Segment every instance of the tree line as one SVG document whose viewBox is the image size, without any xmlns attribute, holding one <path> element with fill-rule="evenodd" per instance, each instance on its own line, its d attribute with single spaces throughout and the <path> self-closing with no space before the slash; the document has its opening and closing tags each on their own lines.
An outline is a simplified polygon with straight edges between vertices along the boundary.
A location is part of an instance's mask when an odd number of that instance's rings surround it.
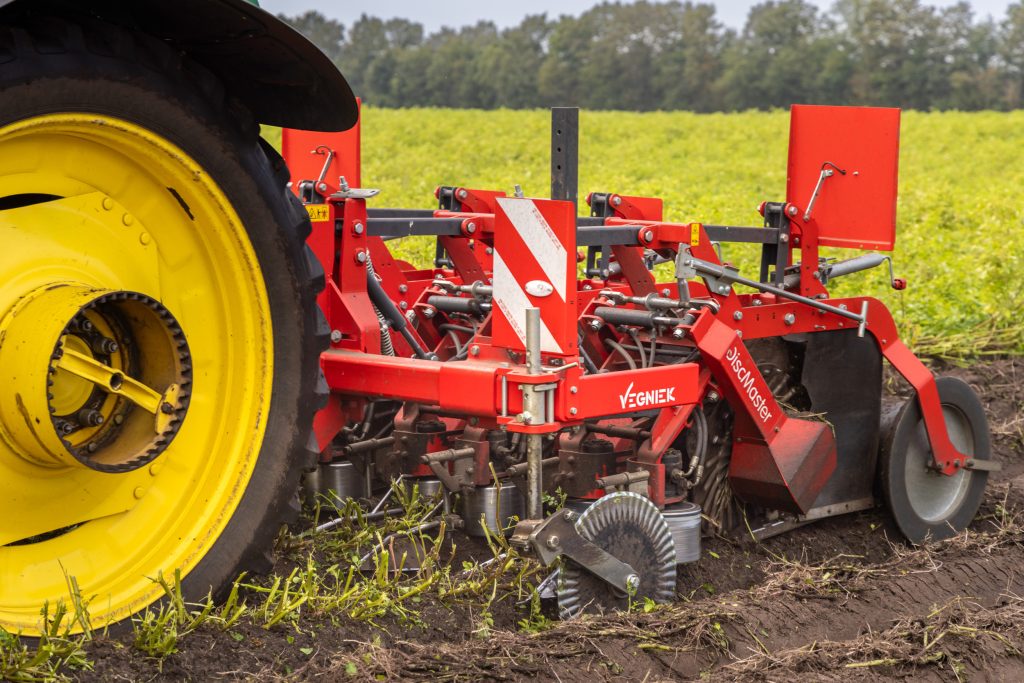
<svg viewBox="0 0 1024 683">
<path fill-rule="evenodd" d="M 1010 5 L 1005 20 L 977 19 L 966 1 L 941 9 L 913 0 L 839 0 L 825 13 L 805 0 L 771 0 L 752 6 L 742 30 L 727 29 L 717 18 L 713 4 L 700 2 L 604 2 L 578 16 L 529 15 L 518 26 L 502 29 L 487 20 L 457 29 L 443 28 L 428 35 L 421 24 L 403 19 L 382 20 L 364 14 L 347 25 L 313 11 L 285 19 L 314 41 L 340 68 L 363 101 L 382 107 L 437 106 L 472 108 L 578 106 L 593 109 L 722 111 L 787 107 L 794 102 L 894 106 L 916 109 L 1005 110 L 1021 107 L 1024 96 L 1024 1 Z"/>
</svg>

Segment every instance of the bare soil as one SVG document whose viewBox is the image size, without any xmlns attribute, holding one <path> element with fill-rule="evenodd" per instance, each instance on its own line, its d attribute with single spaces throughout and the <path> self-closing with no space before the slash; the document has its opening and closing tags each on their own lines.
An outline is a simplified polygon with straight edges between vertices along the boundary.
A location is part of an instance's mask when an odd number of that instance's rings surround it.
<svg viewBox="0 0 1024 683">
<path fill-rule="evenodd" d="M 961 377 L 973 385 L 985 402 L 993 435 L 994 456 L 1004 468 L 992 475 L 986 501 L 968 534 L 924 549 L 906 546 L 882 509 L 825 520 L 757 544 L 714 539 L 706 544 L 703 560 L 680 571 L 678 603 L 652 610 L 559 623 L 532 634 L 516 626 L 527 608 L 500 602 L 487 624 L 473 607 L 423 603 L 420 624 L 390 618 L 373 625 L 343 619 L 301 620 L 300 626 L 262 627 L 241 624 L 229 633 L 204 629 L 181 640 L 178 652 L 158 662 L 132 649 L 130 634 L 99 639 L 87 648 L 96 668 L 82 680 L 166 681 L 231 679 L 352 681 L 356 680 L 516 680 L 531 678 L 569 682 L 712 680 L 812 681 L 897 679 L 906 680 L 1024 680 L 1024 359 L 1001 359 L 965 368 L 946 366 L 937 371 Z M 460 554 L 483 550 L 460 538 Z"/>
</svg>

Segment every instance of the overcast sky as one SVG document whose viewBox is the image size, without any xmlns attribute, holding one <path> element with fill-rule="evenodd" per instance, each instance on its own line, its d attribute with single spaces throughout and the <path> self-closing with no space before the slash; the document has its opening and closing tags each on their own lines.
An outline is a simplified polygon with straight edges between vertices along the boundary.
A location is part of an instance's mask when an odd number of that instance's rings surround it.
<svg viewBox="0 0 1024 683">
<path fill-rule="evenodd" d="M 260 5 L 273 13 L 300 14 L 310 9 L 317 9 L 326 15 L 348 25 L 363 13 L 383 18 L 402 17 L 421 23 L 429 32 L 443 26 L 460 27 L 484 19 L 494 21 L 500 28 L 515 25 L 526 15 L 544 13 L 554 16 L 565 14 L 577 15 L 596 4 L 597 0 L 520 0 L 514 2 L 482 2 L 478 0 L 356 0 L 352 1 L 334 0 L 260 0 Z M 758 0 L 716 0 L 717 15 L 728 27 L 741 28 L 749 9 Z M 1007 0 L 970 0 L 978 19 L 990 15 L 998 19 L 1004 18 L 1006 7 L 1011 3 Z M 928 5 L 945 6 L 954 4 L 956 0 L 932 0 Z M 832 0 L 811 0 L 824 9 L 832 5 Z"/>
</svg>

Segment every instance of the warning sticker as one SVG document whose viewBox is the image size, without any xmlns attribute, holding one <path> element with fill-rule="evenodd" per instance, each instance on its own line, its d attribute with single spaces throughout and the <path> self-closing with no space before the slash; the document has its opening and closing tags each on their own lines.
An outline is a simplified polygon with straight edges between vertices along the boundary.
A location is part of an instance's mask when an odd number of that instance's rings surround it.
<svg viewBox="0 0 1024 683">
<path fill-rule="evenodd" d="M 314 222 L 330 221 L 330 208 L 325 204 L 307 204 L 305 207 L 311 221 Z"/>
</svg>

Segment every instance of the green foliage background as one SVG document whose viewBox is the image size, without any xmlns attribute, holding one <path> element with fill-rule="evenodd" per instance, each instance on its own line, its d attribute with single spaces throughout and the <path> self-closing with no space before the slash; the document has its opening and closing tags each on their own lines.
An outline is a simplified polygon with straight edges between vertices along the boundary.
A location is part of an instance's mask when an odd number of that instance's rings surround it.
<svg viewBox="0 0 1024 683">
<path fill-rule="evenodd" d="M 883 299 L 892 310 L 905 338 L 920 352 L 949 357 L 963 357 L 989 353 L 1024 352 L 1024 164 L 1024 111 L 1005 113 L 905 113 L 902 122 L 897 244 L 894 254 L 897 276 L 909 279 L 909 288 L 901 293 L 890 289 L 881 268 L 836 281 L 833 293 L 869 293 Z M 761 200 L 784 200 L 789 115 L 786 111 L 704 114 L 684 112 L 631 113 L 581 112 L 581 198 L 591 191 L 608 191 L 664 198 L 667 220 L 746 225 L 760 225 L 755 208 Z M 434 206 L 433 189 L 440 184 L 507 190 L 518 182 L 529 196 L 545 196 L 549 188 L 549 112 L 542 111 L 365 108 L 363 116 L 363 185 L 382 189 L 375 206 L 426 208 Z M 407 239 L 392 245 L 401 256 L 426 266 L 433 249 L 424 239 Z M 727 244 L 725 256 L 756 278 L 756 252 Z M 267 130 L 268 140 L 279 141 L 279 131 Z M 847 256 L 839 250 L 826 250 L 827 256 Z"/>
</svg>

